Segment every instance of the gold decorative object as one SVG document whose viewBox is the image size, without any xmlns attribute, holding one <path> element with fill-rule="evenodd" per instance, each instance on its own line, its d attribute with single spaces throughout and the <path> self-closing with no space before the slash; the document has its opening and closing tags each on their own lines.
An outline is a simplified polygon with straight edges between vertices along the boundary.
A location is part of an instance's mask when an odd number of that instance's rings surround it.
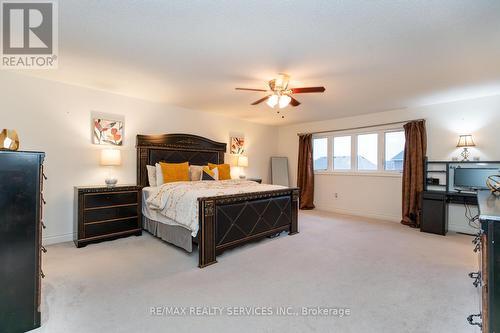
<svg viewBox="0 0 500 333">
<path fill-rule="evenodd" d="M 500 196 L 500 175 L 493 175 L 488 177 L 486 183 L 488 187 L 494 195 Z"/>
<path fill-rule="evenodd" d="M 19 138 L 17 133 L 15 130 L 3 129 L 1 133 L 0 134 L 0 150 L 8 150 L 17 151 L 19 148 Z"/>
</svg>

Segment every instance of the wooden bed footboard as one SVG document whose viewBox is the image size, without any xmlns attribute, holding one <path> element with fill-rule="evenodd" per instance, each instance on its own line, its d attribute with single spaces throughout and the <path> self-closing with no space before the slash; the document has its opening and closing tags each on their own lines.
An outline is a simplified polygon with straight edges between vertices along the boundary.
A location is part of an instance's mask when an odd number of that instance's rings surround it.
<svg viewBox="0 0 500 333">
<path fill-rule="evenodd" d="M 298 204 L 299 192 L 298 188 L 286 188 L 288 189 L 233 195 L 199 198 L 199 267 L 202 268 L 217 262 L 216 256 L 225 250 L 234 247 L 262 238 L 286 231 L 291 235 L 298 233 Z"/>
</svg>

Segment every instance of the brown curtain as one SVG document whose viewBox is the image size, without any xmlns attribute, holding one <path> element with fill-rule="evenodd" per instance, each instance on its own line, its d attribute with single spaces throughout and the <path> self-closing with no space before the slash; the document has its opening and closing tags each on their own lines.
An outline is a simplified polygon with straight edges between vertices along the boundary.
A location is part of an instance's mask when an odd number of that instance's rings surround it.
<svg viewBox="0 0 500 333">
<path fill-rule="evenodd" d="M 313 203 L 314 195 L 314 178 L 313 163 L 312 140 L 312 134 L 304 134 L 299 136 L 299 147 L 298 166 L 297 185 L 300 189 L 299 208 L 302 209 L 312 209 L 315 207 Z"/>
<path fill-rule="evenodd" d="M 402 204 L 402 219 L 401 223 L 416 228 L 420 226 L 421 206 L 421 195 L 424 185 L 424 160 L 426 155 L 427 143 L 426 129 L 424 120 L 410 122 L 404 125 L 406 142 L 405 144 L 403 173 Z"/>
</svg>

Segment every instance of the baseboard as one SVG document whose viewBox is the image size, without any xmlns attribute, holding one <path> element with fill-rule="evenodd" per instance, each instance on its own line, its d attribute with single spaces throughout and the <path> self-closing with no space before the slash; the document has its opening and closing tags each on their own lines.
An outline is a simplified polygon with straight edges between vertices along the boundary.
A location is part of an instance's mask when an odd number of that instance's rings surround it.
<svg viewBox="0 0 500 333">
<path fill-rule="evenodd" d="M 327 204 L 317 203 L 315 205 L 317 209 L 331 212 L 345 215 L 349 215 L 368 218 L 386 221 L 395 222 L 399 223 L 401 221 L 401 217 L 399 216 L 388 215 L 370 212 L 365 212 L 357 210 L 339 209 L 341 208 L 332 207 Z"/>
<path fill-rule="evenodd" d="M 42 242 L 44 245 L 48 245 L 66 242 L 73 241 L 74 234 L 72 233 L 68 233 L 70 234 L 66 234 L 53 236 L 42 237 Z"/>
</svg>

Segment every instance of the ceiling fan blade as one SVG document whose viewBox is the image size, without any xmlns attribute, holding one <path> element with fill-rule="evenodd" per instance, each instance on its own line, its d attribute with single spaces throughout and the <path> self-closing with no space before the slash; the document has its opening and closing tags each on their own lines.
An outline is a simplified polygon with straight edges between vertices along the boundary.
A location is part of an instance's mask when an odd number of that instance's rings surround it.
<svg viewBox="0 0 500 333">
<path fill-rule="evenodd" d="M 320 93 L 325 91 L 326 90 L 325 87 L 304 87 L 302 88 L 291 88 L 291 90 L 293 94 L 306 93 Z"/>
<path fill-rule="evenodd" d="M 269 95 L 256 101 L 250 104 L 252 105 L 256 105 L 261 103 L 268 99 L 271 95 Z"/>
<path fill-rule="evenodd" d="M 259 89 L 247 88 L 235 88 L 235 90 L 251 91 L 264 92 L 268 91 L 264 89 Z"/>
<path fill-rule="evenodd" d="M 290 96 L 291 98 L 290 105 L 294 106 L 295 107 L 300 105 L 301 103 L 297 100 L 294 98 Z"/>
</svg>

